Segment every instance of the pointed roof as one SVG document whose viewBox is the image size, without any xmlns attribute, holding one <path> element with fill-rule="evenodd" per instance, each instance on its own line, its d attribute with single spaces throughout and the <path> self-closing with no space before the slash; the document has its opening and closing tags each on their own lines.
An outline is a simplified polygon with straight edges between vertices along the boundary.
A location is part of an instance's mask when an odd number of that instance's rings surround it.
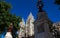
<svg viewBox="0 0 60 38">
<path fill-rule="evenodd" d="M 30 19 L 35 20 L 33 14 L 32 16 L 32 12 L 31 11 L 26 21 Z"/>
<path fill-rule="evenodd" d="M 34 18 L 34 15 L 33 17 L 32 13 L 31 11 L 28 17 L 29 18 Z"/>
<path fill-rule="evenodd" d="M 29 15 L 28 17 L 29 17 L 33 16 L 31 11 Z"/>
<path fill-rule="evenodd" d="M 25 26 L 25 22 L 23 18 L 22 17 L 22 21 Z"/>
<path fill-rule="evenodd" d="M 25 22 L 23 18 L 22 19 L 22 20 L 19 24 L 19 26 L 24 26 L 25 24 Z"/>
</svg>

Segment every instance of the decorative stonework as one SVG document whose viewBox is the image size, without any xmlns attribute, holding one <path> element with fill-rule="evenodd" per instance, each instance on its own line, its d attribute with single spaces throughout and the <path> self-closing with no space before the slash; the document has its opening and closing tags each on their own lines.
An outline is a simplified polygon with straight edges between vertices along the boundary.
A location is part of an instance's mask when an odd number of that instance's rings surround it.
<svg viewBox="0 0 60 38">
<path fill-rule="evenodd" d="M 43 2 L 40 0 L 38 0 L 37 6 L 39 11 L 37 15 L 37 19 L 35 20 L 34 25 L 35 34 L 35 38 L 53 38 L 51 34 L 49 28 L 50 23 L 51 24 L 50 20 L 49 20 L 47 15 L 45 11 L 43 11 L 42 7 L 43 9 Z"/>
<path fill-rule="evenodd" d="M 53 27 L 53 36 L 56 37 L 54 35 L 55 35 L 60 38 L 60 22 L 53 23 L 53 26 L 52 27 Z M 58 35 L 58 36 L 57 36 Z"/>
<path fill-rule="evenodd" d="M 31 36 L 35 35 L 34 34 L 34 26 L 33 21 L 34 23 L 34 17 L 31 12 L 30 13 L 26 21 L 26 37 Z"/>
<path fill-rule="evenodd" d="M 20 30 L 18 32 L 18 37 L 20 38 L 25 37 L 25 23 L 23 18 L 22 17 L 22 22 L 20 22 L 19 26 L 20 24 Z"/>
</svg>

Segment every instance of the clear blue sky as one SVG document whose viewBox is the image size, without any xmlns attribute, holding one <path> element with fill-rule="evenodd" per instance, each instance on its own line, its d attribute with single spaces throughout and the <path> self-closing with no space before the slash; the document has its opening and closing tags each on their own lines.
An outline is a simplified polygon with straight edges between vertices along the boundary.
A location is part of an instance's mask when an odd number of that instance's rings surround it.
<svg viewBox="0 0 60 38">
<path fill-rule="evenodd" d="M 26 20 L 30 12 L 32 12 L 33 15 L 36 20 L 36 17 L 38 16 L 36 16 L 38 12 L 36 5 L 38 0 L 6 0 L 6 2 L 10 3 L 12 6 L 11 12 L 12 14 L 16 14 L 16 16 L 18 16 L 23 17 L 26 22 Z M 44 4 L 44 9 L 47 13 L 49 18 L 50 18 L 51 21 L 56 22 L 60 21 L 60 10 L 58 10 L 58 6 L 54 4 L 54 0 L 42 0 Z"/>
</svg>

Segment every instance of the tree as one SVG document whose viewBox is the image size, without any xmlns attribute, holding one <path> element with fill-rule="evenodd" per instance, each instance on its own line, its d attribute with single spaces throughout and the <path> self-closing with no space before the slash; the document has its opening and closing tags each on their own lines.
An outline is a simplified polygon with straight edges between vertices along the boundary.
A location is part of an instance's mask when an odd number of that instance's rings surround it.
<svg viewBox="0 0 60 38">
<path fill-rule="evenodd" d="M 56 3 L 59 7 L 59 11 L 60 9 L 60 0 L 55 0 L 55 5 Z"/>
<path fill-rule="evenodd" d="M 55 0 L 55 4 L 60 5 L 60 0 Z"/>
<path fill-rule="evenodd" d="M 13 23 L 14 28 L 13 26 L 14 30 L 14 31 L 19 29 L 20 27 L 19 28 L 18 24 L 21 20 L 21 18 L 15 15 L 13 15 L 10 13 L 11 5 L 8 3 L 1 1 L 0 2 L 0 33 L 1 33 L 7 28 L 8 28 L 10 23 Z"/>
</svg>

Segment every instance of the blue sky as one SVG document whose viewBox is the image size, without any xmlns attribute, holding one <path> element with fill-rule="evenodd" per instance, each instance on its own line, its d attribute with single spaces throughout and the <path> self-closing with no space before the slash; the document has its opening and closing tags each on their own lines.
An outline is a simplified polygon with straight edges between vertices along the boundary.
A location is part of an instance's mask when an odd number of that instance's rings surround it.
<svg viewBox="0 0 60 38">
<path fill-rule="evenodd" d="M 15 15 L 18 16 L 23 17 L 26 22 L 26 20 L 30 12 L 32 12 L 33 15 L 36 20 L 36 17 L 38 16 L 36 16 L 38 12 L 38 10 L 36 6 L 38 0 L 6 0 L 6 2 L 10 3 L 12 6 L 12 8 L 10 12 L 13 14 L 17 14 Z M 60 10 L 59 10 L 57 5 L 54 4 L 54 0 L 42 0 L 44 4 L 44 11 L 46 11 L 46 13 L 47 13 L 49 18 L 50 18 L 51 21 L 56 22 L 60 21 Z"/>
</svg>

